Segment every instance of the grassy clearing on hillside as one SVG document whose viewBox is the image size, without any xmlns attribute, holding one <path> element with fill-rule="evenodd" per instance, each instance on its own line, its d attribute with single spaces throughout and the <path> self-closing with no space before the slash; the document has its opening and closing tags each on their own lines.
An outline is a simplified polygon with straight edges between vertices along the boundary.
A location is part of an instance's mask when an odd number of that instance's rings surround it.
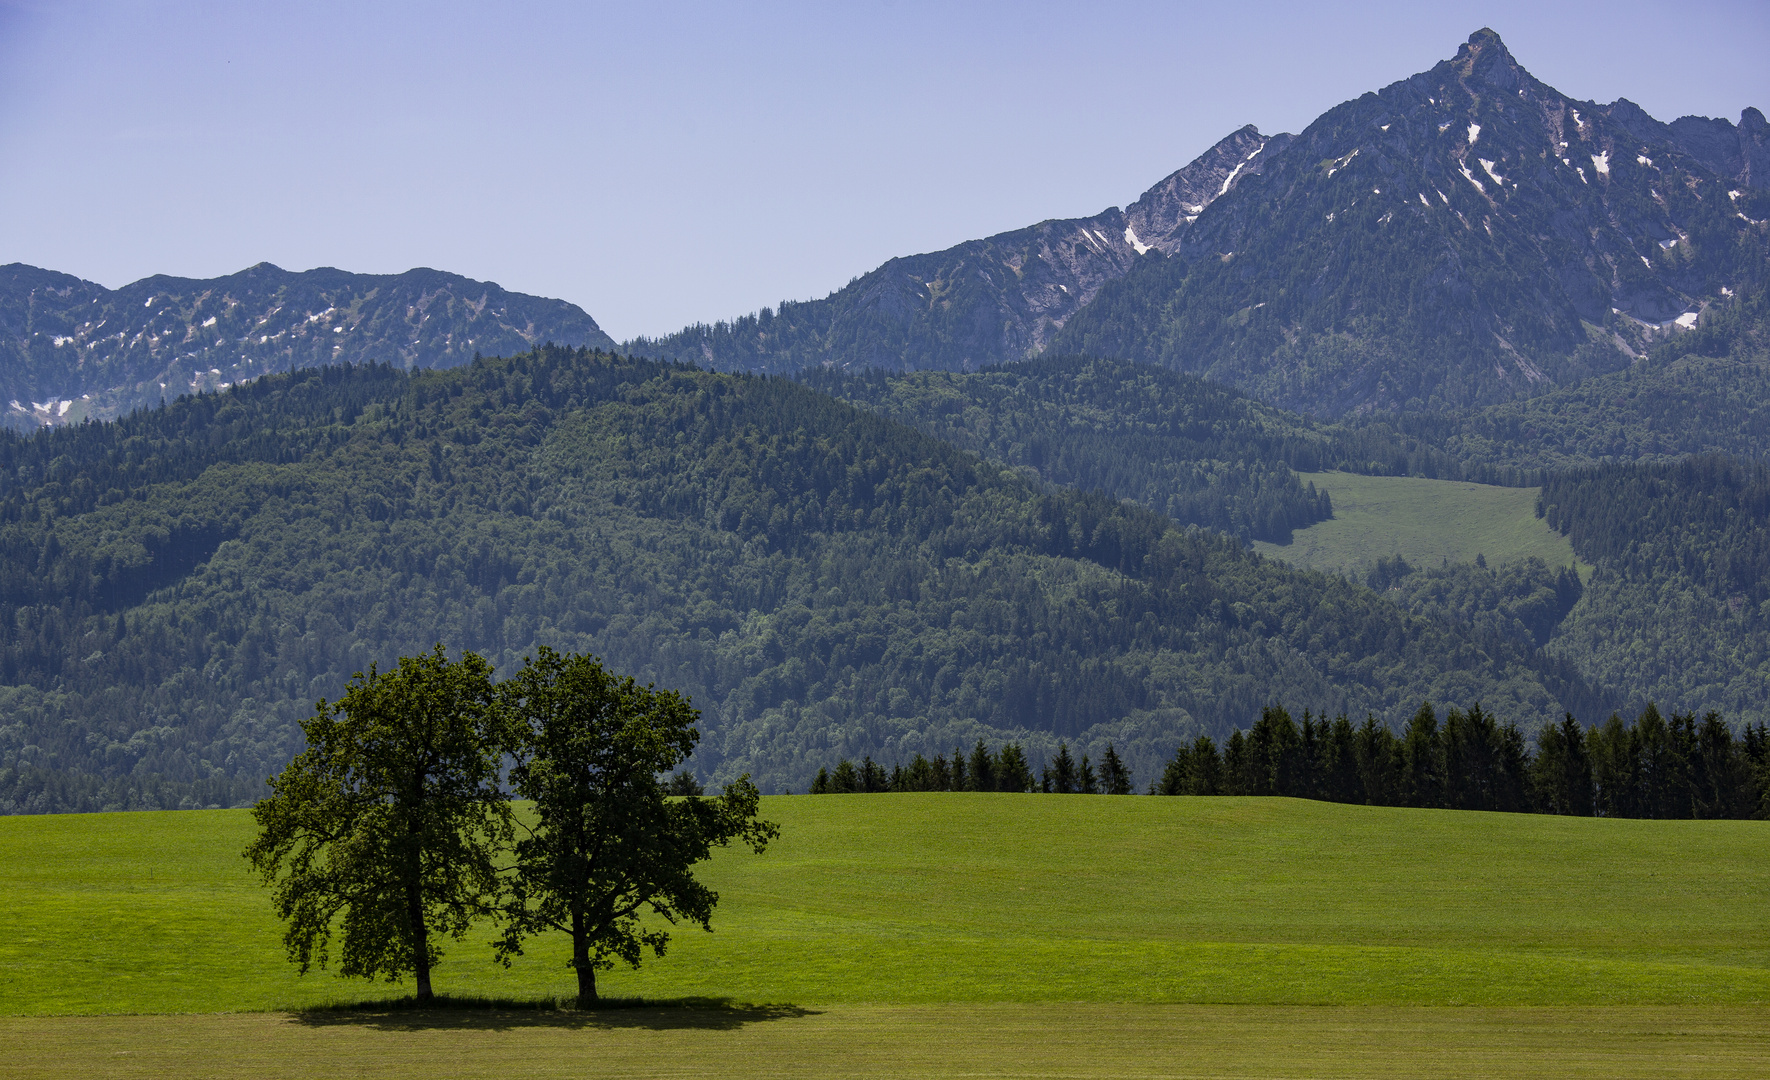
<svg viewBox="0 0 1770 1080">
<path fill-rule="evenodd" d="M 722 896 L 712 932 L 680 930 L 666 958 L 601 977 L 604 994 L 654 1000 L 699 997 L 767 1002 L 1265 1002 L 1269 1004 L 1679 1004 L 1683 1002 L 1770 1002 L 1769 863 L 1762 856 L 1770 822 L 1642 822 L 1349 806 L 1275 798 L 1115 798 L 1084 795 L 826 795 L 766 798 L 762 812 L 783 829 L 769 853 L 721 852 L 703 874 Z M 244 810 L 0 817 L 0 892 L 10 900 L 12 933 L 0 939 L 0 1014 L 225 1012 L 383 999 L 410 989 L 294 972 L 281 953 L 281 927 L 240 854 L 252 830 Z M 571 995 L 564 941 L 542 938 L 506 973 L 480 939 L 451 946 L 435 976 L 438 992 L 517 1000 Z"/>
<path fill-rule="evenodd" d="M 255 1078 L 362 1077 L 730 1077 L 1206 1077 L 1431 1078 L 1438 1077 L 1727 1078 L 1770 1075 L 1770 1009 L 1749 1006 L 1550 1009 L 1321 1008 L 1240 1006 L 967 1004 L 954 1006 L 850 1005 L 808 1010 L 626 1010 L 593 1014 L 412 1013 L 0 1019 L 0 1077 L 249 1076 Z"/>
<path fill-rule="evenodd" d="M 1303 479 L 1330 493 L 1335 517 L 1295 532 L 1289 544 L 1254 543 L 1260 553 L 1306 568 L 1359 575 L 1379 559 L 1399 554 L 1417 568 L 1436 567 L 1446 560 L 1452 563 L 1473 562 L 1479 553 L 1492 565 L 1536 555 L 1553 568 L 1578 563 L 1569 541 L 1534 515 L 1539 488 L 1515 488 L 1413 477 L 1368 476 L 1337 472 L 1301 474 Z"/>
<path fill-rule="evenodd" d="M 725 851 L 706 868 L 705 879 L 723 895 L 712 934 L 681 930 L 666 959 L 599 979 L 606 995 L 656 998 L 697 997 L 792 1004 L 1081 1001 L 1393 1005 L 1770 1003 L 1770 927 L 1761 903 L 1770 887 L 1767 822 L 1598 820 L 1349 806 L 1279 799 L 898 794 L 767 798 L 762 811 L 784 829 L 765 857 Z M 389 997 L 402 989 L 291 971 L 267 897 L 239 857 L 252 825 L 243 811 L 0 818 L 0 891 L 11 901 L 12 933 L 0 941 L 0 1014 L 210 1011 L 283 1008 Z M 494 967 L 482 942 L 454 945 L 435 974 L 438 993 L 509 998 L 569 996 L 573 985 L 562 941 L 539 939 L 511 972 Z"/>
</svg>

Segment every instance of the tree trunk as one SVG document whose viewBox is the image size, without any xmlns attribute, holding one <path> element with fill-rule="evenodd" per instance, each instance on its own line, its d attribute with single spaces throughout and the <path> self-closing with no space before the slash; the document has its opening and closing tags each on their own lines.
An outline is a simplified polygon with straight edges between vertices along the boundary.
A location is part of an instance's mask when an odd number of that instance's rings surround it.
<svg viewBox="0 0 1770 1080">
<path fill-rule="evenodd" d="M 578 997 L 577 1004 L 580 1009 L 593 1008 L 598 1000 L 595 982 L 595 970 L 590 960 L 588 946 L 588 933 L 583 912 L 579 910 L 573 912 L 573 965 L 576 969 L 578 981 Z"/>
<path fill-rule="evenodd" d="M 415 881 L 408 885 L 408 917 L 413 937 L 413 955 L 416 985 L 416 997 L 420 1002 L 433 1000 L 433 994 L 430 976 L 430 959 L 428 951 L 427 930 L 424 914 L 420 886 Z"/>
</svg>

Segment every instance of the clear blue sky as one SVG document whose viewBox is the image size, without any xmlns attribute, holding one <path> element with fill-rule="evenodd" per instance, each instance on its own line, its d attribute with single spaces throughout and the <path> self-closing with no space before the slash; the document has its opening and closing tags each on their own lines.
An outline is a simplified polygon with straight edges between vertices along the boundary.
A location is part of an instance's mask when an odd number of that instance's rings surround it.
<svg viewBox="0 0 1770 1080">
<path fill-rule="evenodd" d="M 1532 73 L 1576 98 L 1631 98 L 1663 120 L 1690 113 L 1736 117 L 1747 104 L 1770 110 L 1770 2 L 1556 3 L 975 3 L 880 0 L 810 3 L 307 3 L 0 0 L 0 261 L 44 265 L 114 286 L 154 273 L 212 277 L 267 260 L 293 270 L 325 265 L 375 273 L 428 265 L 581 304 L 618 339 L 742 313 L 782 299 L 822 296 L 884 260 L 1035 222 L 1122 205 L 1239 125 L 1294 132 L 1335 103 L 1429 67 L 1488 24 Z"/>
</svg>

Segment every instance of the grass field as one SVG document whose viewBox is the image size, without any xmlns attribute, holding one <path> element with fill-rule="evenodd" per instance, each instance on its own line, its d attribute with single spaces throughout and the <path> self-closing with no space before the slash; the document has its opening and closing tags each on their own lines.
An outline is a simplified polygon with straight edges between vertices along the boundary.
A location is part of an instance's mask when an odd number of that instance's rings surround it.
<svg viewBox="0 0 1770 1080">
<path fill-rule="evenodd" d="M 1465 1006 L 1770 1003 L 1770 860 L 1763 858 L 1770 823 L 1625 821 L 1374 808 L 1286 800 L 933 794 L 768 798 L 763 809 L 784 831 L 765 857 L 726 851 L 703 874 L 723 895 L 712 934 L 682 931 L 665 959 L 603 976 L 605 994 L 656 998 L 701 997 L 800 1005 L 1097 1002 L 1401 1006 Z M 0 818 L 0 894 L 7 898 L 11 932 L 0 940 L 0 1015 L 283 1009 L 388 996 L 397 989 L 316 974 L 298 979 L 281 955 L 279 927 L 239 853 L 251 831 L 244 811 Z M 437 969 L 438 992 L 515 999 L 570 994 L 561 942 L 540 940 L 512 971 L 495 968 L 481 942 L 458 944 Z"/>
<path fill-rule="evenodd" d="M 0 1078 L 66 1077 L 133 1078 L 239 1076 L 258 1080 L 341 1076 L 387 1078 L 776 1077 L 1031 1077 L 1438 1078 L 1740 1078 L 1770 1075 L 1770 1009 L 1749 1006 L 1492 1009 L 1351 1007 L 964 1004 L 958 1005 L 844 1005 L 801 1010 L 625 1010 L 592 1014 L 480 1013 L 302 1015 L 246 1014 L 155 1017 L 0 1018 Z"/>
<path fill-rule="evenodd" d="M 1553 568 L 1578 563 L 1568 540 L 1534 515 L 1538 488 L 1514 488 L 1412 477 L 1386 477 L 1330 472 L 1299 475 L 1332 495 L 1334 518 L 1295 532 L 1289 545 L 1256 542 L 1255 548 L 1266 555 L 1306 568 L 1360 574 L 1378 559 L 1400 554 L 1416 568 L 1473 561 L 1479 553 L 1491 564 L 1537 555 Z"/>
</svg>

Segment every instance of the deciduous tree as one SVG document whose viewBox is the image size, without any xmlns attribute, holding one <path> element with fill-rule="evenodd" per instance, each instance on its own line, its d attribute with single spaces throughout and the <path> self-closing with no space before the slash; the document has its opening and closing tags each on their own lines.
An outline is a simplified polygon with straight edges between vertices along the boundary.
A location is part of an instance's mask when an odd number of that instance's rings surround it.
<svg viewBox="0 0 1770 1080">
<path fill-rule="evenodd" d="M 659 778 L 687 758 L 698 741 L 697 713 L 682 696 L 614 675 L 592 656 L 556 653 L 546 647 L 500 690 L 520 734 L 518 762 L 510 776 L 517 793 L 533 801 L 537 824 L 515 845 L 516 863 L 503 913 L 507 927 L 495 947 L 507 963 L 530 935 L 553 929 L 569 934 L 582 1007 L 596 1002 L 596 972 L 619 960 L 637 966 L 646 947 L 661 957 L 669 939 L 668 930 L 643 922 L 649 913 L 672 925 L 683 919 L 707 929 L 719 895 L 694 878 L 691 870 L 717 847 L 739 839 L 760 854 L 779 829 L 757 817 L 760 795 L 747 776 L 728 786 L 720 797 L 669 797 Z"/>
<path fill-rule="evenodd" d="M 290 956 L 304 974 L 315 963 L 327 966 L 333 933 L 342 933 L 338 974 L 395 980 L 412 974 L 419 1000 L 432 998 L 431 971 L 441 956 L 440 937 L 462 938 L 474 918 L 486 912 L 499 886 L 493 853 L 510 838 L 510 813 L 498 781 L 505 740 L 486 660 L 470 652 L 451 662 L 440 644 L 431 653 L 401 659 L 394 671 L 358 673 L 337 703 L 318 702 L 314 716 L 302 723 L 308 746 L 271 783 L 273 794 L 253 807 L 260 834 L 244 853 L 274 891 L 276 911 L 288 924 L 284 939 Z"/>
</svg>

